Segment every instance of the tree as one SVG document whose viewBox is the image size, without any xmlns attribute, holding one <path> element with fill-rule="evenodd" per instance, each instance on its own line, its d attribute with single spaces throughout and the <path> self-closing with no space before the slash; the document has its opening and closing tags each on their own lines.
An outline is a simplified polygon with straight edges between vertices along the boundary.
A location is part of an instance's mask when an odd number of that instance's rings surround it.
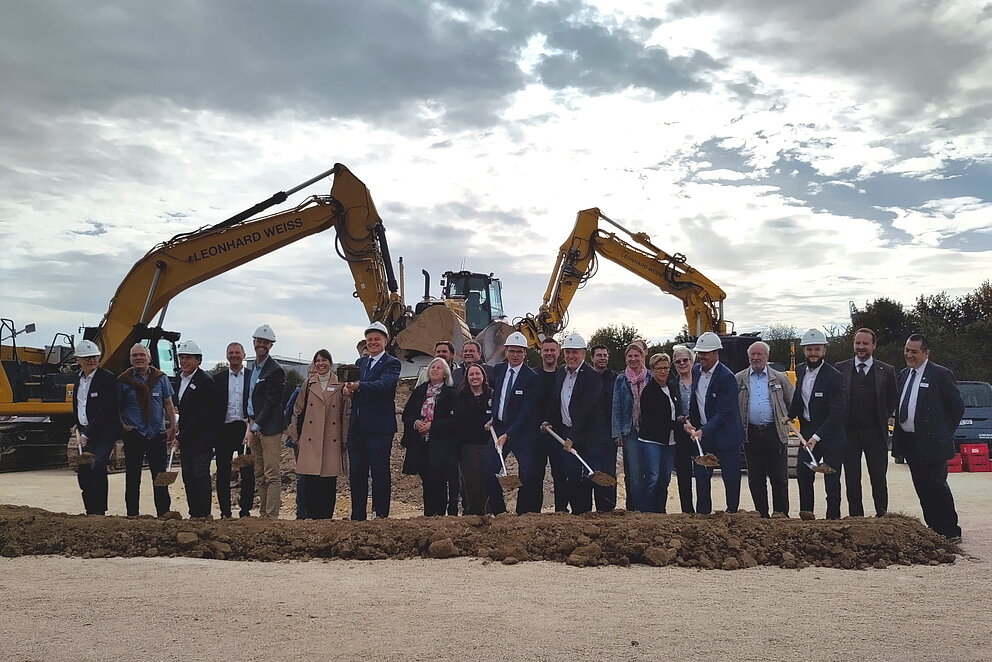
<svg viewBox="0 0 992 662">
<path fill-rule="evenodd" d="M 616 325 L 610 324 L 595 331 L 586 344 L 590 348 L 599 344 L 606 346 L 609 351 L 609 367 L 615 370 L 622 370 L 625 366 L 624 351 L 632 341 L 640 337 L 640 332 L 634 327 L 626 324 Z"/>
<path fill-rule="evenodd" d="M 282 398 L 282 402 L 285 403 L 297 386 L 301 385 L 303 381 L 303 378 L 300 374 L 293 370 L 285 370 L 285 384 Z"/>
<path fill-rule="evenodd" d="M 762 335 L 762 339 L 766 342 L 785 340 L 787 341 L 796 339 L 800 336 L 800 332 L 798 328 L 790 324 L 775 323 L 769 325 Z"/>
<path fill-rule="evenodd" d="M 213 368 L 209 369 L 209 374 L 216 374 L 225 370 L 229 369 L 229 363 L 225 361 L 221 361 L 214 364 Z"/>
</svg>

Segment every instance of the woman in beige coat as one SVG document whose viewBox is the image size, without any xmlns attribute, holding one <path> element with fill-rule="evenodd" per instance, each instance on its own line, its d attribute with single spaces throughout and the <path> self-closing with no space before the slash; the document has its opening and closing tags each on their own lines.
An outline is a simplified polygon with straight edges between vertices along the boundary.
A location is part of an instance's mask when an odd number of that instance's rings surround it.
<svg viewBox="0 0 992 662">
<path fill-rule="evenodd" d="M 322 348 L 314 355 L 313 364 L 316 372 L 307 379 L 295 403 L 293 416 L 287 432 L 299 448 L 296 465 L 296 474 L 307 476 L 304 485 L 308 516 L 313 519 L 332 519 L 335 504 L 337 477 L 347 471 L 345 445 L 350 400 L 345 397 L 341 385 L 331 371 L 332 359 L 328 351 Z"/>
</svg>

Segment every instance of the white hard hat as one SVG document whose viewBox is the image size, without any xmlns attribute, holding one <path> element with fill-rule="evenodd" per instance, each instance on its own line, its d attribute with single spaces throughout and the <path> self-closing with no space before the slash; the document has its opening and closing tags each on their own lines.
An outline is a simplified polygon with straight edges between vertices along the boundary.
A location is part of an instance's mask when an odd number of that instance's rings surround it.
<svg viewBox="0 0 992 662">
<path fill-rule="evenodd" d="M 805 332 L 801 338 L 800 346 L 815 345 L 826 345 L 827 341 L 824 333 L 818 329 L 814 328 L 810 328 Z"/>
<path fill-rule="evenodd" d="M 584 338 L 577 333 L 573 333 L 566 337 L 566 338 L 562 344 L 562 349 L 586 349 L 586 342 Z"/>
<path fill-rule="evenodd" d="M 97 345 L 93 342 L 88 340 L 82 340 L 76 345 L 75 352 L 75 356 L 78 358 L 101 356 L 101 351 Z"/>
<path fill-rule="evenodd" d="M 253 338 L 268 340 L 274 343 L 276 339 L 274 332 L 270 326 L 266 324 L 263 324 L 256 329 L 253 335 Z"/>
<path fill-rule="evenodd" d="M 177 355 L 197 355 L 202 357 L 202 352 L 198 344 L 193 340 L 186 340 L 179 343 L 177 347 Z"/>
<path fill-rule="evenodd" d="M 364 334 L 374 331 L 380 333 L 388 339 L 389 337 L 388 331 L 384 324 L 378 321 L 375 321 L 368 326 L 365 330 Z"/>
<path fill-rule="evenodd" d="M 504 347 L 518 347 L 527 348 L 529 344 L 523 334 L 519 332 L 514 332 L 509 335 L 504 343 Z"/>
<path fill-rule="evenodd" d="M 708 352 L 718 350 L 723 348 L 721 339 L 716 333 L 708 331 L 700 335 L 695 344 L 694 348 L 696 352 Z"/>
</svg>

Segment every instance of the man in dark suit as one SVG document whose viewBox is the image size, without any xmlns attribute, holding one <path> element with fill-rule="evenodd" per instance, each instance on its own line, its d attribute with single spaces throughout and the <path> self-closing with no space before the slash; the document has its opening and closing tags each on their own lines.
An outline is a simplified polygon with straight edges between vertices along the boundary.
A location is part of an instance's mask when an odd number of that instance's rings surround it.
<svg viewBox="0 0 992 662">
<path fill-rule="evenodd" d="M 495 378 L 491 407 L 493 418 L 493 425 L 500 451 L 493 450 L 486 477 L 488 487 L 490 512 L 498 514 L 506 511 L 502 490 L 495 474 L 501 467 L 497 452 L 502 452 L 504 457 L 512 452 L 518 462 L 522 486 L 518 490 L 516 513 L 540 512 L 542 502 L 543 480 L 538 476 L 537 453 L 536 399 L 538 384 L 537 373 L 524 363 L 528 342 L 520 332 L 513 332 L 504 343 L 507 361 L 494 367 Z"/>
<path fill-rule="evenodd" d="M 230 518 L 232 514 L 231 486 L 232 454 L 249 454 L 247 444 L 243 443 L 246 435 L 247 407 L 251 370 L 244 366 L 245 352 L 243 346 L 236 341 L 228 345 L 226 352 L 229 367 L 213 376 L 217 404 L 218 426 L 215 455 L 217 467 L 216 482 L 217 498 L 222 518 Z M 249 517 L 254 498 L 255 475 L 253 465 L 249 464 L 240 469 L 239 516 Z"/>
<path fill-rule="evenodd" d="M 366 348 L 370 355 L 357 360 L 360 376 L 359 381 L 346 383 L 344 394 L 352 398 L 348 438 L 349 476 L 352 504 L 351 520 L 366 521 L 370 474 L 372 483 L 372 502 L 373 518 L 388 517 L 391 495 L 390 456 L 393 438 L 396 430 L 395 392 L 401 369 L 400 361 L 384 351 L 389 336 L 386 328 L 381 322 L 374 322 L 365 330 Z"/>
<path fill-rule="evenodd" d="M 821 460 L 835 472 L 823 475 L 827 504 L 826 519 L 839 519 L 841 495 L 840 488 L 840 470 L 845 444 L 844 417 L 845 395 L 843 378 L 838 370 L 823 360 L 826 352 L 826 336 L 817 329 L 809 329 L 802 337 L 800 343 L 807 361 L 797 367 L 795 393 L 789 411 L 789 417 L 800 419 L 800 432 L 809 444 L 813 456 L 817 461 Z M 797 466 L 797 477 L 800 499 L 800 517 L 812 518 L 814 506 L 814 471 L 807 466 L 811 455 L 804 449 L 800 447 Z"/>
<path fill-rule="evenodd" d="M 847 397 L 846 420 L 846 446 L 842 463 L 850 516 L 864 516 L 861 481 L 862 453 L 865 457 L 871 485 L 876 516 L 882 516 L 887 512 L 888 500 L 886 475 L 888 462 L 888 424 L 896 405 L 897 392 L 895 371 L 892 366 L 873 357 L 876 341 L 875 331 L 861 327 L 854 334 L 855 357 L 835 364 L 845 380 Z"/>
<path fill-rule="evenodd" d="M 196 341 L 186 340 L 179 344 L 177 351 L 181 371 L 179 387 L 175 396 L 175 403 L 179 414 L 177 438 L 181 452 L 182 475 L 187 497 L 190 518 L 208 518 L 211 510 L 211 489 L 209 469 L 216 430 L 216 405 L 213 380 L 199 367 L 202 361 L 202 352 Z"/>
<path fill-rule="evenodd" d="M 611 433 L 613 394 L 614 385 L 617 377 L 617 372 L 609 368 L 609 350 L 605 345 L 599 344 L 591 348 L 591 365 L 602 381 L 603 385 L 603 429 L 601 435 L 601 441 L 594 446 L 587 461 L 594 470 L 601 471 L 616 478 L 617 455 L 618 447 Z M 603 486 L 593 484 L 593 495 L 597 512 L 607 512 L 616 509 L 617 485 Z M 667 499 L 667 493 L 662 495 L 659 489 L 658 499 L 661 504 L 663 499 Z"/>
<path fill-rule="evenodd" d="M 482 349 L 481 343 L 475 340 L 466 340 L 463 345 L 462 350 L 462 356 L 463 362 L 460 366 L 452 368 L 452 377 L 454 388 L 459 388 L 464 380 L 465 373 L 472 364 L 479 363 L 483 368 L 490 384 L 494 383 L 495 377 L 492 365 L 483 362 Z"/>
<path fill-rule="evenodd" d="M 586 350 L 585 340 L 576 332 L 567 337 L 562 345 L 565 357 L 565 367 L 557 377 L 542 427 L 549 426 L 560 436 L 566 440 L 565 452 L 572 448 L 584 458 L 595 445 L 602 441 L 601 436 L 604 429 L 602 401 L 603 382 L 599 374 L 585 362 Z M 573 515 L 588 512 L 592 509 L 592 483 L 584 475 L 585 469 L 575 457 L 565 457 L 563 472 L 566 492 Z"/>
<path fill-rule="evenodd" d="M 913 333 L 905 342 L 904 353 L 907 367 L 900 372 L 898 383 L 899 400 L 892 442 L 893 454 L 904 455 L 909 466 L 927 526 L 954 542 L 961 542 L 961 532 L 952 494 L 947 482 L 947 461 L 955 454 L 954 433 L 964 412 L 964 404 L 953 373 L 946 368 L 930 361 L 930 343 L 924 335 Z"/>
<path fill-rule="evenodd" d="M 693 378 L 688 420 L 684 427 L 692 438 L 698 441 L 704 453 L 713 453 L 718 458 L 726 494 L 727 512 L 736 513 L 739 508 L 741 480 L 740 451 L 745 438 L 738 402 L 738 386 L 733 372 L 719 361 L 719 353 L 723 345 L 718 335 L 712 332 L 704 332 L 697 340 L 695 347 L 697 363 L 693 368 Z M 708 514 L 712 511 L 711 486 L 712 468 L 694 464 L 693 469 L 697 487 L 697 513 Z"/>
<path fill-rule="evenodd" d="M 270 350 L 275 341 L 275 334 L 269 325 L 261 325 L 253 335 L 253 345 L 255 352 L 255 364 L 249 377 L 248 418 L 248 431 L 246 439 L 255 458 L 255 481 L 258 488 L 260 504 L 260 513 L 262 517 L 278 518 L 281 502 L 281 474 L 280 465 L 283 433 L 288 425 L 283 410 L 283 392 L 285 384 L 285 371 L 270 355 Z"/>
<path fill-rule="evenodd" d="M 107 464 L 115 444 L 122 436 L 119 409 L 119 391 L 116 378 L 111 372 L 98 367 L 100 356 L 100 349 L 92 341 L 82 340 L 76 347 L 75 354 L 81 369 L 73 375 L 73 413 L 78 434 L 76 439 L 69 441 L 71 447 L 82 444 L 83 452 L 93 453 L 94 458 L 91 463 L 80 464 L 77 475 L 86 514 L 93 515 L 104 515 L 108 507 L 108 489 Z"/>
</svg>

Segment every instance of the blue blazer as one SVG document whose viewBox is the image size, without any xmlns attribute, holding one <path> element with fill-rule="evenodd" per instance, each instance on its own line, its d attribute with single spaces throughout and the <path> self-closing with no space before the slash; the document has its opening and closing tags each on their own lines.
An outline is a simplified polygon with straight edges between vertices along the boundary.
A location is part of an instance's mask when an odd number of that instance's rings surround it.
<svg viewBox="0 0 992 662">
<path fill-rule="evenodd" d="M 708 422 L 702 426 L 703 436 L 701 444 L 704 450 L 728 451 L 740 447 L 744 442 L 745 435 L 738 402 L 738 386 L 734 373 L 720 361 L 714 368 L 707 392 L 704 408 Z M 689 419 L 694 427 L 700 428 L 700 421 L 697 400 L 697 389 L 702 369 L 697 363 L 693 368 L 692 390 L 689 411 Z"/>
<path fill-rule="evenodd" d="M 536 437 L 538 423 L 536 419 L 536 402 L 538 386 L 538 377 L 536 371 L 522 363 L 506 403 L 503 422 L 507 427 L 505 431 L 509 442 L 521 441 L 526 443 Z M 509 365 L 504 362 L 494 367 L 494 382 L 491 409 L 494 419 L 498 415 L 503 388 Z"/>
<path fill-rule="evenodd" d="M 89 424 L 86 437 L 92 444 L 114 442 L 122 438 L 122 431 L 119 410 L 119 390 L 116 377 L 106 369 L 98 368 L 93 377 L 85 407 L 86 414 Z M 75 394 L 78 393 L 81 371 L 76 371 L 73 376 L 74 394 L 72 399 L 75 424 L 80 427 L 78 406 Z"/>
<path fill-rule="evenodd" d="M 385 352 L 367 374 L 370 357 L 361 357 L 356 363 L 360 371 L 359 390 L 352 395 L 352 406 L 349 427 L 349 440 L 357 435 L 363 438 L 391 436 L 397 431 L 395 404 L 395 393 L 401 369 L 401 361 Z"/>
</svg>

